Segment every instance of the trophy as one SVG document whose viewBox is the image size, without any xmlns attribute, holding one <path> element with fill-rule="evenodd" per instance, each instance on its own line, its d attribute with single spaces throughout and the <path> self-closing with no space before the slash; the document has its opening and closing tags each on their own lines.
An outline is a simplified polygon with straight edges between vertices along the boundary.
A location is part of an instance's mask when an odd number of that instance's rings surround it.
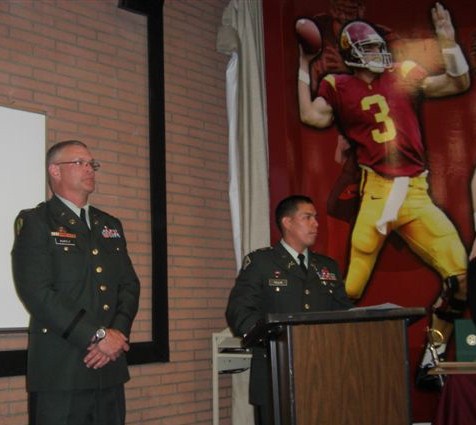
<svg viewBox="0 0 476 425">
<path fill-rule="evenodd" d="M 443 334 L 439 330 L 431 328 L 427 328 L 427 332 L 428 344 L 431 356 L 434 364 L 437 367 L 441 361 L 438 354 L 437 348 L 443 344 L 444 340 Z M 444 379 L 442 375 L 437 375 L 442 387 L 444 383 Z"/>
</svg>

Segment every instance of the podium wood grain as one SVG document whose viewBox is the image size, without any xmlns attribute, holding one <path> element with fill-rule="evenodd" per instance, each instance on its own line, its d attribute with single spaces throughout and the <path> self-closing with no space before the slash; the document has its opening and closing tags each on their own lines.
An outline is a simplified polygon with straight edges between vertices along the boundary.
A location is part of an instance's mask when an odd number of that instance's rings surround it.
<svg viewBox="0 0 476 425">
<path fill-rule="evenodd" d="M 376 322 L 328 324 L 321 324 L 317 326 L 294 326 L 292 330 L 293 364 L 296 415 L 297 425 L 365 425 L 374 424 L 383 419 L 386 425 L 407 425 L 409 416 L 408 381 L 407 371 L 406 334 L 405 323 L 401 321 L 376 321 Z"/>
</svg>

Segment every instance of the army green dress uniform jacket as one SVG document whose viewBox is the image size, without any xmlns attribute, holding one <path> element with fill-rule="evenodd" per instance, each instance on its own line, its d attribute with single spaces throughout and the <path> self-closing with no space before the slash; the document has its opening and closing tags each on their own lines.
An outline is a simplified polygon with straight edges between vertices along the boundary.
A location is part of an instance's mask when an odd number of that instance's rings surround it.
<svg viewBox="0 0 476 425">
<path fill-rule="evenodd" d="M 14 279 L 17 291 L 30 315 L 27 378 L 27 391 L 95 389 L 106 388 L 126 382 L 129 378 L 125 355 L 97 370 L 87 368 L 83 361 L 96 330 L 101 327 L 114 328 L 129 336 L 133 320 L 138 310 L 139 290 L 139 281 L 128 255 L 122 226 L 119 220 L 93 207 L 89 208 L 91 230 L 57 197 L 53 196 L 49 201 L 42 203 L 33 209 L 20 211 L 15 223 L 16 236 L 12 252 L 12 263 Z"/>
<path fill-rule="evenodd" d="M 236 279 L 235 285 L 230 294 L 226 314 L 228 324 L 234 334 L 238 336 L 243 336 L 260 320 L 264 319 L 267 313 L 286 313 L 309 312 L 336 310 L 346 310 L 354 306 L 346 295 L 341 275 L 336 262 L 332 259 L 309 251 L 308 269 L 306 274 L 282 245 L 278 243 L 274 247 L 261 249 L 253 252 L 244 258 L 242 267 Z M 251 365 L 250 384 L 250 403 L 257 405 L 263 405 L 270 402 L 269 393 L 270 378 L 266 356 L 266 351 L 264 347 L 254 347 Z"/>
</svg>

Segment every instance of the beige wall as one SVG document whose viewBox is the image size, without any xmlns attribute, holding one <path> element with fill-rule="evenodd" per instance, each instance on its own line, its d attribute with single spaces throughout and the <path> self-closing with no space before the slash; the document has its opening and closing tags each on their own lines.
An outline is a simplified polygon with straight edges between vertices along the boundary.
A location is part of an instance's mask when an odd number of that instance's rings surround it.
<svg viewBox="0 0 476 425">
<path fill-rule="evenodd" d="M 224 307 L 235 273 L 227 190 L 227 130 L 225 104 L 225 71 L 228 58 L 215 50 L 216 33 L 227 0 L 166 0 L 164 7 L 164 37 L 168 258 L 168 273 L 170 332 L 170 363 L 131 366 L 132 380 L 127 384 L 128 424 L 210 424 L 212 420 L 211 383 L 211 333 L 225 328 Z M 47 144 L 72 137 L 84 140 L 103 165 L 98 178 L 98 188 L 91 202 L 123 219 L 132 259 L 141 278 L 143 288 L 140 311 L 133 330 L 132 341 L 150 340 L 150 218 L 148 212 L 148 138 L 146 39 L 145 17 L 117 9 L 117 0 L 2 0 L 0 6 L 0 105 L 46 113 L 47 119 Z M 5 425 L 27 425 L 25 377 L 0 378 L 0 424 Z M 229 425 L 229 377 L 222 378 L 221 423 Z M 25 336 L 4 335 L 0 336 L 0 349 L 17 349 L 26 346 Z M 0 141 L 7 158 L 7 141 Z"/>
</svg>

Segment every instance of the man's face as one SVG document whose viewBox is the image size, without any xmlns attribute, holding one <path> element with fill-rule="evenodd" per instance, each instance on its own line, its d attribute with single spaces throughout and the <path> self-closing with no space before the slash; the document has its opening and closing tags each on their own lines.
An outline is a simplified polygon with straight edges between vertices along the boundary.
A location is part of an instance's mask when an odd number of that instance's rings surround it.
<svg viewBox="0 0 476 425">
<path fill-rule="evenodd" d="M 315 208 L 313 204 L 305 203 L 299 203 L 297 210 L 293 215 L 284 217 L 282 221 L 284 233 L 283 232 L 284 240 L 297 251 L 301 253 L 304 249 L 313 245 L 316 239 L 318 230 L 318 225 Z"/>
<path fill-rule="evenodd" d="M 60 151 L 54 159 L 53 164 L 49 166 L 55 186 L 54 191 L 61 196 L 71 199 L 71 195 L 76 196 L 87 196 L 95 190 L 95 172 L 92 167 L 88 162 L 93 160 L 89 150 L 81 146 L 72 145 L 66 147 Z M 82 163 L 74 163 L 79 160 Z"/>
<path fill-rule="evenodd" d="M 374 73 L 380 73 L 384 72 L 384 69 L 389 68 L 390 64 L 390 59 L 386 51 L 382 52 L 382 46 L 379 42 L 362 46 L 363 60 L 365 63 L 367 69 Z"/>
<path fill-rule="evenodd" d="M 382 47 L 378 44 L 368 44 L 362 47 L 362 51 L 364 54 L 367 61 L 370 61 L 378 63 L 382 63 L 381 48 Z"/>
</svg>

